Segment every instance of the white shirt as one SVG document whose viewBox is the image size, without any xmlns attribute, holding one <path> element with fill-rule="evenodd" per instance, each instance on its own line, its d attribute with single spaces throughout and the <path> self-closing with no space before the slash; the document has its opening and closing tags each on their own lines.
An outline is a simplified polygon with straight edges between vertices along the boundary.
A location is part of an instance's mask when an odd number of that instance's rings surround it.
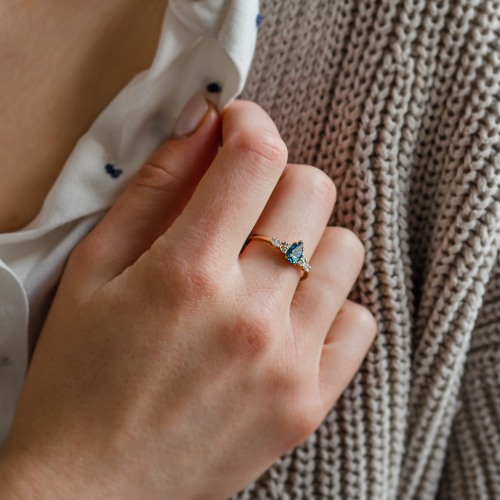
<svg viewBox="0 0 500 500">
<path fill-rule="evenodd" d="M 40 212 L 34 220 L 20 231 L 0 235 L 0 445 L 4 440 L 10 428 L 19 394 L 27 371 L 28 353 L 28 332 L 39 332 L 43 323 L 66 260 L 75 245 L 98 223 L 124 190 L 143 163 L 173 131 L 176 119 L 191 96 L 200 91 L 221 110 L 242 90 L 252 60 L 260 17 L 258 0 L 170 0 L 163 24 L 161 37 L 151 68 L 139 74 L 128 84 L 100 115 L 89 130 L 78 142 L 46 199 Z"/>
</svg>

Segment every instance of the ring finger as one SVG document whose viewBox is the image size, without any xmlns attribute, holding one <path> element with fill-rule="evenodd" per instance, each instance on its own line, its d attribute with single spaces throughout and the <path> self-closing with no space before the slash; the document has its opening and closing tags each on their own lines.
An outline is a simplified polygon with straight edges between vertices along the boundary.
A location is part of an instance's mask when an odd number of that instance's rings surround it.
<svg viewBox="0 0 500 500">
<path fill-rule="evenodd" d="M 336 197 L 335 186 L 329 177 L 317 168 L 301 165 L 287 165 L 253 230 L 256 233 L 291 243 L 304 240 L 304 254 L 308 259 L 313 253 L 324 231 L 332 212 Z M 281 252 L 262 241 L 252 240 L 239 258 L 243 274 L 252 277 L 251 281 L 260 290 L 271 287 L 274 295 L 278 291 L 290 304 L 302 272 L 299 267 L 288 263 Z"/>
</svg>

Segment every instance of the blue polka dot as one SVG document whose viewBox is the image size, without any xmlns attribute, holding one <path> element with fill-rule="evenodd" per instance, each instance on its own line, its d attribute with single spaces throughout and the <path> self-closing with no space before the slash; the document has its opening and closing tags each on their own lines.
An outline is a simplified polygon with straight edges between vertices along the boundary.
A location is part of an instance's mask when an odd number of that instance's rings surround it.
<svg viewBox="0 0 500 500">
<path fill-rule="evenodd" d="M 218 83 L 216 82 L 214 82 L 207 85 L 207 91 L 210 93 L 220 93 L 222 90 L 222 86 Z"/>
<path fill-rule="evenodd" d="M 105 167 L 105 170 L 111 177 L 116 179 L 117 178 L 123 173 L 123 170 L 115 168 L 114 165 L 108 163 Z"/>
<path fill-rule="evenodd" d="M 256 23 L 257 27 L 260 27 L 260 25 L 262 21 L 262 17 L 260 13 L 259 13 L 256 18 Z"/>
</svg>

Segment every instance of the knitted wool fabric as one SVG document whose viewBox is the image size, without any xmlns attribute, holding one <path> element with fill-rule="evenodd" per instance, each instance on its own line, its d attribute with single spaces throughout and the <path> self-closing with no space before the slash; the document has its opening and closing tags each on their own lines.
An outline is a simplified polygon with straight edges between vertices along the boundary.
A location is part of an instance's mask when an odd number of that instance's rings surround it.
<svg viewBox="0 0 500 500">
<path fill-rule="evenodd" d="M 261 25 L 256 55 L 243 98 L 256 101 L 271 114 L 288 146 L 290 162 L 313 164 L 331 176 L 337 186 L 338 198 L 331 223 L 352 229 L 366 245 L 365 265 L 349 298 L 366 305 L 378 320 L 379 334 L 362 368 L 317 432 L 304 444 L 282 457 L 259 479 L 234 498 L 243 499 L 491 499 L 500 497 L 500 268 L 497 262 L 500 222 L 500 2 L 490 0 L 263 0 Z"/>
</svg>

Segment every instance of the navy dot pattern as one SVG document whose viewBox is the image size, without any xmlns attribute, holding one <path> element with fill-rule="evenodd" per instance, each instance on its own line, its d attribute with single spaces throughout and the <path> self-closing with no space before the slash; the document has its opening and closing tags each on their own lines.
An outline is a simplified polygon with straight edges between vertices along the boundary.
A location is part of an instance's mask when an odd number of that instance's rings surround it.
<svg viewBox="0 0 500 500">
<path fill-rule="evenodd" d="M 219 83 L 215 82 L 213 82 L 207 85 L 207 91 L 210 93 L 219 93 L 222 91 L 222 87 Z"/>
<path fill-rule="evenodd" d="M 105 165 L 105 170 L 112 178 L 117 179 L 123 172 L 123 170 L 117 168 L 109 163 Z M 209 93 L 222 93 L 222 85 L 217 82 L 213 82 L 208 84 L 206 88 Z M 260 13 L 256 16 L 256 24 L 258 28 L 262 21 L 262 17 Z"/>
<path fill-rule="evenodd" d="M 105 165 L 105 170 L 112 178 L 117 179 L 123 172 L 123 170 L 116 168 L 115 167 L 115 166 L 109 163 Z"/>
</svg>

